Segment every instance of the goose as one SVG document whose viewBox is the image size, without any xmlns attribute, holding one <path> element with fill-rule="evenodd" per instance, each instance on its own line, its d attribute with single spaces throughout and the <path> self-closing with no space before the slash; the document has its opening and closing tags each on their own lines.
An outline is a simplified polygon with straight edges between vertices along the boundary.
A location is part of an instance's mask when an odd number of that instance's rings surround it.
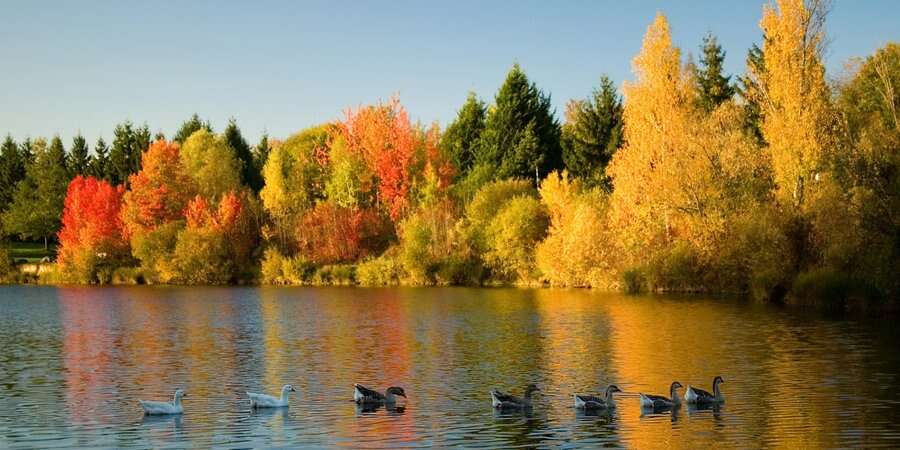
<svg viewBox="0 0 900 450">
<path fill-rule="evenodd" d="M 492 407 L 495 409 L 524 409 L 531 408 L 532 404 L 532 394 L 541 390 L 534 384 L 529 384 L 525 389 L 524 398 L 522 398 L 504 393 L 496 389 L 491 390 L 490 393 L 492 400 Z"/>
<path fill-rule="evenodd" d="M 181 389 L 176 389 L 174 396 L 173 402 L 146 401 L 142 400 L 138 400 L 144 411 L 145 415 L 160 415 L 181 414 L 183 413 L 182 398 L 188 395 Z"/>
<path fill-rule="evenodd" d="M 678 381 L 674 381 L 670 386 L 670 396 L 669 398 L 659 395 L 647 394 L 639 393 L 641 407 L 646 408 L 663 408 L 676 407 L 680 406 L 680 398 L 678 397 L 677 390 L 683 386 Z"/>
<path fill-rule="evenodd" d="M 721 376 L 716 376 L 713 381 L 713 394 L 701 389 L 693 387 L 689 385 L 684 396 L 685 401 L 690 404 L 713 404 L 724 403 L 725 400 L 720 391 L 719 384 L 725 382 Z"/>
<path fill-rule="evenodd" d="M 246 392 L 246 393 L 250 400 L 250 404 L 251 408 L 270 408 L 289 407 L 289 396 L 291 392 L 297 392 L 290 384 L 287 384 L 282 387 L 280 398 L 264 394 Z"/>
<path fill-rule="evenodd" d="M 609 385 L 606 389 L 603 398 L 593 395 L 585 395 L 575 394 L 575 407 L 578 409 L 590 410 L 611 409 L 616 407 L 613 397 L 613 394 L 617 392 L 624 392 L 615 385 Z"/>
<path fill-rule="evenodd" d="M 358 404 L 374 404 L 378 405 L 382 404 L 391 405 L 397 402 L 397 396 L 407 398 L 404 389 L 400 387 L 391 387 L 387 388 L 384 394 L 356 383 L 354 386 L 354 401 Z"/>
</svg>

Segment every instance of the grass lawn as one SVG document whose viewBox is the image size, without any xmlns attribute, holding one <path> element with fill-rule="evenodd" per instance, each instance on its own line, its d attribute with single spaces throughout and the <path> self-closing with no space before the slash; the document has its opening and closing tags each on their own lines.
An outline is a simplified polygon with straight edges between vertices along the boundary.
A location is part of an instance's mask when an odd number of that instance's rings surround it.
<svg viewBox="0 0 900 450">
<path fill-rule="evenodd" d="M 16 262 L 23 260 L 30 262 L 37 262 L 46 256 L 50 256 L 52 260 L 55 258 L 56 250 L 56 245 L 52 243 L 49 246 L 49 250 L 45 252 L 43 243 L 27 242 L 9 242 L 10 257 Z"/>
</svg>

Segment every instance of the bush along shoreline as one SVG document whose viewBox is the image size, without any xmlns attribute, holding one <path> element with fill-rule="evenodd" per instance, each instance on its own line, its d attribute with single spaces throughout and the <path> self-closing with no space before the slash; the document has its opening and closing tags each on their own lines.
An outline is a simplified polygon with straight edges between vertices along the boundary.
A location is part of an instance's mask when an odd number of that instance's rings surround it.
<svg viewBox="0 0 900 450">
<path fill-rule="evenodd" d="M 700 43 L 697 63 L 691 62 L 672 41 L 669 21 L 660 13 L 648 25 L 641 50 L 633 60 L 634 77 L 619 89 L 605 76 L 586 98 L 569 101 L 561 123 L 546 94 L 515 64 L 489 103 L 470 93 L 447 128 L 413 122 L 398 99 L 348 109 L 340 120 L 306 128 L 282 140 L 263 136 L 257 145 L 247 143 L 234 119 L 220 132 L 194 114 L 170 138 L 129 122 L 117 125 L 110 145 L 100 138 L 91 150 L 83 137 L 76 135 L 68 151 L 60 138 L 15 141 L 8 135 L 0 147 L 0 219 L 6 244 L 0 245 L 0 281 L 16 283 L 66 284 L 528 286 L 572 287 L 633 292 L 736 293 L 753 299 L 830 310 L 896 310 L 900 293 L 900 129 L 897 113 L 900 91 L 885 88 L 900 85 L 900 44 L 890 43 L 863 59 L 837 82 L 830 82 L 823 65 L 825 10 L 798 0 L 780 0 L 763 8 L 760 45 L 748 50 L 744 74 L 724 74 L 725 53 L 711 34 Z M 22 242 L 42 243 L 51 262 L 21 261 Z"/>
</svg>

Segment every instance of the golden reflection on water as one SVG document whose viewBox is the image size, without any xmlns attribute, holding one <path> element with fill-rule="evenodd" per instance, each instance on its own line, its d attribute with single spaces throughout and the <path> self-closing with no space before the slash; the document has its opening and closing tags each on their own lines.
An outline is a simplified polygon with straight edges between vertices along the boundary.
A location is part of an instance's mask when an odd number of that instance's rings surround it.
<svg viewBox="0 0 900 450">
<path fill-rule="evenodd" d="M 199 446 L 213 445 L 221 434 L 235 433 L 261 445 L 396 446 L 406 444 L 514 446 L 573 444 L 688 448 L 715 444 L 732 447 L 829 447 L 900 442 L 896 406 L 870 407 L 898 389 L 896 354 L 884 346 L 872 346 L 865 327 L 846 322 L 790 317 L 769 308 L 701 298 L 631 297 L 582 291 L 493 289 L 224 289 L 140 288 L 110 289 L 68 288 L 54 290 L 60 333 L 66 421 L 78 427 L 119 427 L 140 417 L 136 398 L 168 399 L 175 387 L 188 387 L 184 420 L 142 423 L 119 437 L 119 445 L 167 445 L 186 441 Z M 708 389 L 714 375 L 723 375 L 727 403 L 715 411 L 686 408 L 649 415 L 638 407 L 637 392 L 666 394 L 672 380 Z M 391 385 L 405 386 L 410 399 L 404 411 L 360 411 L 350 401 L 355 381 L 382 390 Z M 519 395 L 526 383 L 539 383 L 543 390 L 531 415 L 498 415 L 491 412 L 487 390 L 496 387 Z M 573 392 L 600 392 L 611 382 L 625 390 L 614 414 L 595 416 L 579 414 L 572 407 Z M 289 412 L 251 414 L 243 392 L 254 389 L 275 394 L 288 382 L 298 388 Z M 863 383 L 879 375 L 882 385 Z M 878 440 L 877 430 L 896 440 Z"/>
</svg>

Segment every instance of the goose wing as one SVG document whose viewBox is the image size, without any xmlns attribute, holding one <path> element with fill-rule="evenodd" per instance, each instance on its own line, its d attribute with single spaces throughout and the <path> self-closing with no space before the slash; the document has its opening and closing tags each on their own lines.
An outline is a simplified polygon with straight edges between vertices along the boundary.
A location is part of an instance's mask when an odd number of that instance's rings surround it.
<svg viewBox="0 0 900 450">
<path fill-rule="evenodd" d="M 508 394 L 502 392 L 496 389 L 491 391 L 492 397 L 496 400 L 502 403 L 523 403 L 523 400 L 521 398 Z"/>
<path fill-rule="evenodd" d="M 643 407 L 657 407 L 668 406 L 673 404 L 672 400 L 666 397 L 661 395 L 647 394 L 639 393 L 641 405 Z"/>
<path fill-rule="evenodd" d="M 714 398 L 713 394 L 705 390 L 694 387 L 690 388 L 694 391 L 698 398 L 705 399 L 703 398 L 710 399 Z"/>
<path fill-rule="evenodd" d="M 357 403 L 362 402 L 380 402 L 385 400 L 385 396 L 382 394 L 374 390 L 361 385 L 357 383 L 354 385 L 355 389 L 354 398 Z"/>
</svg>

